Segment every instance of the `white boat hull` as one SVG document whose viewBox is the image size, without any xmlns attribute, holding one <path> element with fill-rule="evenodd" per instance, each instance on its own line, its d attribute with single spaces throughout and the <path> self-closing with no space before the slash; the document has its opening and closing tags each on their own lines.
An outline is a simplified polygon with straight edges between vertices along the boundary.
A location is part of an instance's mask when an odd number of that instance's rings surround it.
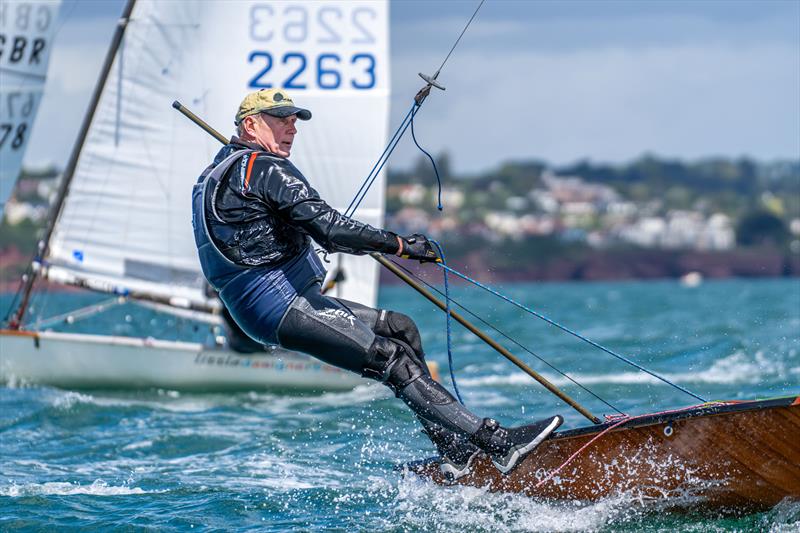
<svg viewBox="0 0 800 533">
<path fill-rule="evenodd" d="M 161 388 L 175 390 L 264 390 L 300 391 L 346 390 L 368 382 L 364 378 L 325 364 L 305 355 L 276 348 L 261 354 L 245 355 L 196 343 L 125 337 L 78 334 L 0 330 L 0 381 L 9 384 L 40 384 L 72 388 Z"/>
</svg>

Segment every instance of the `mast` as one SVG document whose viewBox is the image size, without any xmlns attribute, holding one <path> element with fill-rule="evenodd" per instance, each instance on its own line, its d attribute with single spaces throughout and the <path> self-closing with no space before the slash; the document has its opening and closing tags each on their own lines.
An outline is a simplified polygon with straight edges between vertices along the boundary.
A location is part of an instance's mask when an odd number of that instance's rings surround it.
<svg viewBox="0 0 800 533">
<path fill-rule="evenodd" d="M 84 144 L 93 119 L 106 82 L 130 19 L 136 0 L 128 0 L 119 20 L 108 51 L 101 69 L 100 74 L 74 146 L 57 193 L 56 200 L 50 211 L 50 215 L 44 236 L 39 242 L 36 255 L 32 261 L 32 266 L 43 261 L 48 252 L 51 237 L 60 214 Z M 28 276 L 24 280 L 24 284 L 20 306 L 9 324 L 10 329 L 19 329 L 27 309 L 35 280 L 41 269 L 34 267 Z"/>
</svg>

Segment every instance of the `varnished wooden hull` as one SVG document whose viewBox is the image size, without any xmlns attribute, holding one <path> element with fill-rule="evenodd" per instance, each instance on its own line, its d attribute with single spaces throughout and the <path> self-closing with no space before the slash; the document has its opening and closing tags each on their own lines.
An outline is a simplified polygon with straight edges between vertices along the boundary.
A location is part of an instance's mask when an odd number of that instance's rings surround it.
<svg viewBox="0 0 800 533">
<path fill-rule="evenodd" d="M 548 439 L 510 475 L 502 476 L 485 456 L 479 457 L 471 474 L 459 480 L 459 484 L 488 487 L 493 491 L 514 492 L 545 499 L 592 501 L 622 493 L 649 499 L 673 498 L 677 505 L 701 505 L 705 507 L 736 509 L 766 509 L 786 498 L 800 499 L 800 396 L 778 399 L 707 405 L 679 411 L 637 417 L 602 435 L 552 478 L 540 484 L 543 479 L 593 438 L 614 423 L 561 432 Z M 407 465 L 411 471 L 440 483 L 446 483 L 438 470 L 438 459 Z"/>
</svg>

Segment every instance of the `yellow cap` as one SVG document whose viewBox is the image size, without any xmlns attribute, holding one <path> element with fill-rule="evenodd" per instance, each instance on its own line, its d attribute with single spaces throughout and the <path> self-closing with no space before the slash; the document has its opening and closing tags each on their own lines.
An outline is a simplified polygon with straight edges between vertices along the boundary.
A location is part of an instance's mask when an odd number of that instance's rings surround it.
<svg viewBox="0 0 800 533">
<path fill-rule="evenodd" d="M 301 108 L 295 106 L 290 96 L 283 89 L 263 89 L 248 94 L 243 100 L 238 109 L 235 119 L 235 124 L 238 125 L 245 117 L 263 112 L 278 117 L 284 117 L 292 115 L 296 115 L 301 120 L 309 120 L 311 117 L 311 111 Z"/>
</svg>

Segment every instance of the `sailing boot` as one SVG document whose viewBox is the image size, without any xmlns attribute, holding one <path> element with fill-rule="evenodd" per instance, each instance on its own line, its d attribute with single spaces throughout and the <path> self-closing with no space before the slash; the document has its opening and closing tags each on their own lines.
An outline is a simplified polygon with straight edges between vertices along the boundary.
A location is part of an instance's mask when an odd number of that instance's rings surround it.
<svg viewBox="0 0 800 533">
<path fill-rule="evenodd" d="M 446 480 L 451 483 L 471 473 L 473 460 L 483 451 L 465 438 L 453 432 L 436 425 L 420 419 L 424 427 L 423 431 L 435 446 L 441 458 L 440 469 Z"/>
<path fill-rule="evenodd" d="M 383 382 L 412 409 L 418 418 L 465 438 L 491 456 L 494 464 L 504 474 L 510 473 L 518 463 L 562 423 L 563 419 L 558 416 L 526 426 L 502 428 L 496 420 L 480 418 L 461 405 L 447 390 L 425 373 L 412 356 L 413 352 L 410 346 L 399 340 L 376 336 L 362 370 L 362 375 Z M 450 452 L 452 462 L 458 466 L 456 471 L 464 471 L 463 465 L 470 466 L 469 457 L 473 455 L 466 450 L 466 462 L 462 455 Z M 447 457 L 447 450 L 442 456 Z M 453 449 L 452 445 L 446 449 Z"/>
<path fill-rule="evenodd" d="M 504 474 L 510 474 L 522 461 L 529 454 L 558 427 L 563 423 L 563 417 L 556 415 L 528 425 L 509 428 L 503 428 L 496 420 L 489 418 L 484 419 L 482 426 L 469 440 L 488 453 L 497 469 Z"/>
<path fill-rule="evenodd" d="M 435 446 L 441 458 L 440 469 L 445 478 L 451 483 L 465 476 L 471 472 L 473 462 L 481 450 L 462 436 L 454 432 L 432 423 L 423 418 L 417 418 L 423 426 L 423 431 Z M 409 316 L 395 311 L 382 310 L 378 315 L 373 331 L 378 335 L 402 341 L 408 345 L 413 351 L 413 357 L 425 373 L 430 376 L 429 368 L 426 362 L 420 335 L 417 326 Z"/>
</svg>

